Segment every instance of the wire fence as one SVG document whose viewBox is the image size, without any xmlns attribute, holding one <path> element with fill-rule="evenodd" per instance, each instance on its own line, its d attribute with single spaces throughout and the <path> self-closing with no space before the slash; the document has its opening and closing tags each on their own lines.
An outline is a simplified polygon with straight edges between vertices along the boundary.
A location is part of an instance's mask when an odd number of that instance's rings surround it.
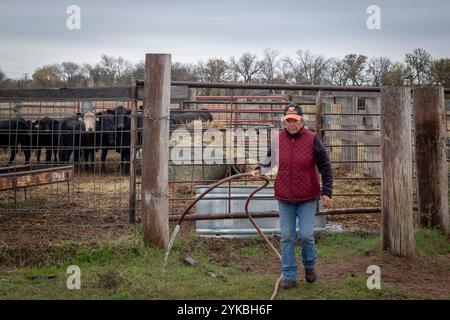
<svg viewBox="0 0 450 320">
<path fill-rule="evenodd" d="M 143 97 L 137 85 L 127 88 L 92 89 L 64 97 L 50 96 L 47 90 L 35 90 L 27 96 L 12 94 L 0 98 L 0 223 L 2 230 L 12 230 L 9 236 L 14 237 L 14 225 L 22 229 L 74 228 L 82 233 L 94 234 L 103 228 L 118 229 L 141 219 L 141 177 L 142 167 L 141 148 L 144 139 L 153 139 L 161 137 L 143 137 L 142 132 L 142 111 Z M 323 142 L 329 152 L 334 171 L 334 211 L 325 211 L 317 205 L 317 214 L 358 214 L 379 213 L 381 204 L 380 99 L 376 92 L 337 92 L 330 90 L 302 92 L 295 90 L 279 90 L 275 87 L 262 90 L 251 90 L 237 86 L 225 88 L 199 88 L 182 85 L 183 91 L 191 94 L 172 102 L 170 116 L 169 211 L 172 216 L 180 215 L 185 208 L 205 186 L 230 175 L 253 170 L 270 149 L 272 133 L 282 128 L 283 109 L 290 101 L 299 103 L 303 109 L 305 126 L 321 134 Z M 244 180 L 237 182 L 230 182 L 210 199 L 225 201 L 224 213 L 233 214 L 232 200 L 247 197 L 232 195 L 232 188 L 256 185 L 254 181 Z M 272 195 L 264 195 L 260 200 L 276 200 Z M 268 175 L 273 183 L 276 171 Z M 98 228 L 93 231 L 85 231 L 88 226 Z"/>
<path fill-rule="evenodd" d="M 208 112 L 214 121 L 204 121 L 196 126 L 192 123 L 171 123 L 171 145 L 169 167 L 170 205 L 170 213 L 176 216 L 182 213 L 185 208 L 195 197 L 203 187 L 228 175 L 249 171 L 255 168 L 260 160 L 266 156 L 271 144 L 271 133 L 282 127 L 283 108 L 291 101 L 299 103 L 303 109 L 305 126 L 314 131 L 319 120 L 323 134 L 323 141 L 330 155 L 335 173 L 335 190 L 334 194 L 336 206 L 335 214 L 342 214 L 342 209 L 351 208 L 363 214 L 380 212 L 381 194 L 379 125 L 380 113 L 380 99 L 372 93 L 358 93 L 356 97 L 349 93 L 345 96 L 331 92 L 322 96 L 323 109 L 318 115 L 317 104 L 317 95 L 312 92 L 305 95 L 296 91 L 284 91 L 275 95 L 272 90 L 243 90 L 237 87 L 213 91 L 224 95 L 207 96 L 195 95 L 181 104 L 178 113 L 188 114 L 192 120 L 197 114 L 199 120 L 209 118 L 200 116 Z M 239 199 L 231 190 L 237 185 L 255 185 L 253 180 L 229 183 L 220 195 L 215 195 L 209 200 L 222 200 L 229 203 L 223 208 L 227 214 L 232 214 L 232 199 Z M 189 143 L 185 147 L 176 136 L 176 131 L 181 129 L 188 134 Z M 174 155 L 181 150 L 183 154 L 192 155 L 187 162 L 173 161 Z M 223 149 L 220 155 L 212 154 L 210 150 L 217 149 L 217 141 L 222 141 L 218 146 Z M 192 160 L 196 153 L 204 157 L 197 163 Z M 276 170 L 270 176 L 273 183 Z M 266 200 L 275 200 L 274 196 L 268 196 Z M 317 214 L 325 213 L 318 207 Z M 194 144 L 196 138 L 202 144 Z M 204 92 L 200 87 L 197 92 Z"/>
<path fill-rule="evenodd" d="M 84 89 L 51 89 L 12 91 L 3 90 L 0 102 L 0 241 L 16 245 L 43 244 L 61 240 L 89 240 L 121 234 L 129 227 L 130 201 L 134 196 L 135 189 L 131 182 L 131 138 L 137 139 L 137 127 L 131 128 L 131 123 L 137 123 L 137 95 L 132 88 L 88 88 Z"/>
</svg>

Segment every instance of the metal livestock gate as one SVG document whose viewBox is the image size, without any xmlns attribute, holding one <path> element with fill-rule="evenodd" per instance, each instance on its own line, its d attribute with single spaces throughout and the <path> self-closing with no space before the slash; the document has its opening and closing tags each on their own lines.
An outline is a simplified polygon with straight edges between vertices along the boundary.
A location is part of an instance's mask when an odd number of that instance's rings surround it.
<svg viewBox="0 0 450 320">
<path fill-rule="evenodd" d="M 227 129 L 260 130 L 256 136 L 232 137 L 234 164 L 226 163 L 224 154 L 224 165 L 212 165 L 203 163 L 186 165 L 169 160 L 170 186 L 170 220 L 175 222 L 186 206 L 202 189 L 198 189 L 199 185 L 208 184 L 230 174 L 251 171 L 257 163 L 249 163 L 251 150 L 248 146 L 252 139 L 259 138 L 258 159 L 270 148 L 270 137 L 266 132 L 272 128 L 279 128 L 283 107 L 290 101 L 299 102 L 303 107 L 307 127 L 315 131 L 320 131 L 324 144 L 329 151 L 334 171 L 334 209 L 324 210 L 317 205 L 316 215 L 335 216 L 330 220 L 339 222 L 347 219 L 347 227 L 358 229 L 366 229 L 366 221 L 370 223 L 369 229 L 381 230 L 381 168 L 380 113 L 381 101 L 378 87 L 361 87 L 305 86 L 216 83 L 181 82 L 171 82 L 189 87 L 190 99 L 182 104 L 182 108 L 188 112 L 195 110 L 206 109 L 214 116 L 214 122 L 203 128 L 202 134 L 212 128 L 219 130 L 226 136 Z M 201 215 L 191 216 L 192 220 L 217 219 L 219 215 L 224 219 L 242 218 L 244 213 L 237 214 L 232 208 L 232 199 L 240 198 L 231 195 L 232 184 L 228 183 L 228 190 L 219 195 L 214 195 L 212 200 L 228 200 L 228 205 L 223 215 L 202 210 Z M 255 217 L 276 217 L 278 212 L 252 212 Z M 414 127 L 412 122 L 413 180 L 415 180 Z M 413 182 L 413 209 L 417 210 L 415 182 Z M 234 185 L 254 185 L 253 180 L 235 182 Z M 184 129 L 194 134 L 195 125 L 188 125 Z M 245 145 L 244 151 L 239 154 L 238 145 Z M 202 95 L 214 91 L 214 96 Z M 201 147 L 203 153 L 207 147 L 207 143 Z M 415 214 L 415 223 L 418 224 L 418 218 Z M 274 200 L 274 197 L 261 197 Z M 188 153 L 195 152 L 188 149 Z"/>
<path fill-rule="evenodd" d="M 233 154 L 234 162 L 229 164 L 224 157 L 223 164 L 182 164 L 169 160 L 169 173 L 171 220 L 176 220 L 190 201 L 195 198 L 197 186 L 211 183 L 227 175 L 250 171 L 256 166 L 255 157 L 250 156 L 253 151 L 259 161 L 270 147 L 270 130 L 280 128 L 283 107 L 291 101 L 299 103 L 303 108 L 306 126 L 314 131 L 319 125 L 324 143 L 330 154 L 335 172 L 335 208 L 331 210 L 323 210 L 317 206 L 317 215 L 363 214 L 369 219 L 373 219 L 373 213 L 380 213 L 381 195 L 379 123 L 380 113 L 380 100 L 376 92 L 339 91 L 339 88 L 325 87 L 321 90 L 297 90 L 277 89 L 276 85 L 264 85 L 264 89 L 258 89 L 258 85 L 234 84 L 225 84 L 221 85 L 204 83 L 176 82 L 182 85 L 187 85 L 190 93 L 190 99 L 182 104 L 182 109 L 188 112 L 204 112 L 200 109 L 207 109 L 213 116 L 214 122 L 203 126 L 202 134 L 212 128 L 222 132 L 225 138 L 227 130 L 258 132 L 253 136 L 246 135 L 244 139 L 239 140 L 238 134 L 231 137 L 234 148 Z M 228 207 L 223 216 L 232 217 L 231 199 L 238 199 L 231 194 L 232 183 L 228 183 L 228 191 L 219 196 L 215 195 L 213 200 L 228 200 Z M 277 212 L 252 212 L 256 216 L 276 216 Z M 256 150 L 251 150 L 250 143 L 252 139 L 258 139 L 259 145 Z M 255 185 L 254 181 L 244 180 L 233 185 Z M 213 218 L 215 214 L 202 212 L 202 219 Z M 183 127 L 193 135 L 195 128 L 192 124 Z M 206 96 L 201 94 L 212 91 L 204 89 L 213 89 L 215 96 Z M 209 147 L 207 141 L 202 147 L 202 153 Z M 244 150 L 238 151 L 238 145 L 245 146 Z M 274 197 L 264 197 L 265 200 L 274 200 Z"/>
</svg>

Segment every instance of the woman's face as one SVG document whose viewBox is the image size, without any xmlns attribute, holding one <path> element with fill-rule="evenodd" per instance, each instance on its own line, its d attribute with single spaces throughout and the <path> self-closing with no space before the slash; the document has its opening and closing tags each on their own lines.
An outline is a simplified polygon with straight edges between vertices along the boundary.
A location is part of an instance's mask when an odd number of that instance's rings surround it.
<svg viewBox="0 0 450 320">
<path fill-rule="evenodd" d="M 285 129 L 292 135 L 293 135 L 299 132 L 303 126 L 303 122 L 300 120 L 290 119 L 286 119 L 284 122 Z"/>
</svg>

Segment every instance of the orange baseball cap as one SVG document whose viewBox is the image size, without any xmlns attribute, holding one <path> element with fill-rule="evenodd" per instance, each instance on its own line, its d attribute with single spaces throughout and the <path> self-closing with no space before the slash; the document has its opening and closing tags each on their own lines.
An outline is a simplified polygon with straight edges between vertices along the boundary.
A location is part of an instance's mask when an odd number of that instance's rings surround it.
<svg viewBox="0 0 450 320">
<path fill-rule="evenodd" d="M 292 103 L 291 103 L 287 105 L 284 110 L 284 120 L 290 119 L 294 119 L 298 121 L 301 120 L 303 113 L 301 108 L 300 105 Z"/>
</svg>

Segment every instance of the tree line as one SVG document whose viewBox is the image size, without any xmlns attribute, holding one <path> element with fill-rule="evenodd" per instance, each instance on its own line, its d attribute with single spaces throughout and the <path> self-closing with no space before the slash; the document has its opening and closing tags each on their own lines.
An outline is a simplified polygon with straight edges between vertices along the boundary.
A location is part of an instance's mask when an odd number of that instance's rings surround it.
<svg viewBox="0 0 450 320">
<path fill-rule="evenodd" d="M 360 54 L 349 54 L 342 58 L 327 58 L 322 55 L 299 49 L 294 57 L 282 56 L 278 50 L 267 48 L 260 57 L 249 52 L 243 54 L 239 57 L 231 57 L 227 60 L 215 57 L 192 64 L 176 62 L 172 63 L 172 80 L 216 82 L 222 82 L 227 81 L 249 83 L 279 84 L 290 83 L 309 85 L 351 85 L 355 86 L 368 85 L 381 86 L 379 85 L 429 84 L 442 85 L 450 88 L 450 58 L 433 58 L 430 53 L 423 49 L 418 48 L 407 54 L 402 62 L 394 61 L 387 57 L 370 57 Z M 61 87 L 83 87 L 87 86 L 102 87 L 129 86 L 135 79 L 144 79 L 145 66 L 143 60 L 136 63 L 131 62 L 121 57 L 102 55 L 101 60 L 94 64 L 85 63 L 81 64 L 70 61 L 39 67 L 33 73 L 31 78 L 10 79 L 0 70 L 0 88 L 38 88 Z"/>
</svg>

